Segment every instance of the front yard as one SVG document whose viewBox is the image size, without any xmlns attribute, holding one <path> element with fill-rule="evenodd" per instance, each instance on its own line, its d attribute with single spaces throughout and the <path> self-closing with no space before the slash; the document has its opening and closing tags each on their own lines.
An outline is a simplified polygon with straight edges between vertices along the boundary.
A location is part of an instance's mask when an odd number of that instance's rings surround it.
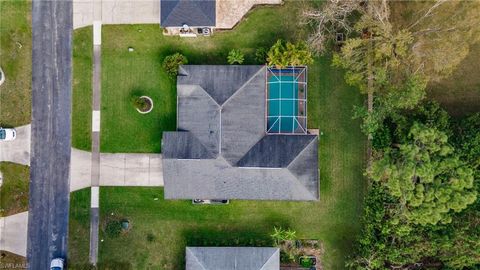
<svg viewBox="0 0 480 270">
<path fill-rule="evenodd" d="M 163 201 L 163 188 L 101 188 L 101 205 L 100 266 L 115 269 L 184 269 L 184 250 L 187 245 L 238 246 L 272 246 L 270 235 L 275 225 L 293 229 L 300 238 L 319 239 L 326 249 L 322 263 L 326 269 L 344 269 L 344 258 L 349 254 L 352 242 L 358 230 L 365 182 L 362 173 L 364 165 L 365 139 L 359 128 L 359 122 L 352 119 L 352 106 L 362 104 L 363 98 L 358 91 L 344 84 L 343 73 L 331 67 L 330 57 L 317 58 L 309 67 L 308 128 L 319 128 L 323 132 L 320 141 L 321 198 L 319 202 L 280 202 L 234 201 L 228 206 L 194 206 L 188 201 Z M 163 36 L 157 25 L 104 26 L 102 30 L 102 125 L 101 150 L 105 152 L 160 152 L 162 131 L 176 129 L 176 101 L 175 82 L 164 73 L 161 65 L 165 56 L 177 52 L 187 55 L 190 64 L 226 64 L 226 56 L 232 48 L 240 49 L 245 55 L 245 64 L 264 64 L 255 60 L 255 50 L 260 47 L 268 48 L 279 38 L 295 41 L 304 35 L 294 19 L 299 2 L 288 2 L 282 7 L 258 7 L 232 31 L 216 32 L 213 37 L 190 39 Z M 90 46 L 83 47 L 84 39 L 91 39 L 90 30 L 80 29 L 75 32 L 74 68 L 76 83 L 74 90 L 74 122 L 73 145 L 85 149 L 90 147 L 84 136 L 90 128 L 89 115 L 90 103 L 83 100 L 85 95 L 91 94 L 91 81 L 80 82 L 76 79 L 91 76 L 91 70 L 85 67 L 91 64 Z M 70 261 L 79 266 L 87 263 L 89 231 L 89 189 L 72 193 L 70 227 Z M 151 114 L 141 115 L 135 111 L 129 99 L 132 91 L 139 91 L 153 98 L 154 108 Z M 110 220 L 129 219 L 131 226 L 128 232 L 112 237 Z"/>
</svg>

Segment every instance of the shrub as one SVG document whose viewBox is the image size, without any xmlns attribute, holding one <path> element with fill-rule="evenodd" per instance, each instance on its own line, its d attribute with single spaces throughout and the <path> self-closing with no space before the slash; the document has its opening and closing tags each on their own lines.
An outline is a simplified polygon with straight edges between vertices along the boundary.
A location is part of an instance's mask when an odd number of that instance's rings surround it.
<svg viewBox="0 0 480 270">
<path fill-rule="evenodd" d="M 313 63 L 313 56 L 305 42 L 301 41 L 297 43 L 285 42 L 282 40 L 278 40 L 270 49 L 267 56 L 268 65 L 277 67 L 278 68 L 283 68 L 289 66 L 293 66 L 308 65 Z"/>
<path fill-rule="evenodd" d="M 179 66 L 182 65 L 187 64 L 188 62 L 187 58 L 183 55 L 179 53 L 175 53 L 175 54 L 165 57 L 163 64 L 163 67 L 168 74 L 172 77 L 178 76 L 177 75 Z"/>
<path fill-rule="evenodd" d="M 150 242 L 155 242 L 156 238 L 154 234 L 150 233 L 148 233 L 146 239 L 147 237 L 147 241 Z"/>
<path fill-rule="evenodd" d="M 121 234 L 122 228 L 121 222 L 119 220 L 113 219 L 115 220 L 111 220 L 107 221 L 107 222 L 105 230 L 106 235 L 111 238 L 115 238 L 117 237 Z"/>
<path fill-rule="evenodd" d="M 257 49 L 255 53 L 255 61 L 260 64 L 265 64 L 267 61 L 267 55 L 268 51 L 265 47 L 261 47 Z"/>
<path fill-rule="evenodd" d="M 237 64 L 242 64 L 244 61 L 244 55 L 240 50 L 232 49 L 229 53 L 227 59 L 227 60 L 230 65 Z"/>
</svg>

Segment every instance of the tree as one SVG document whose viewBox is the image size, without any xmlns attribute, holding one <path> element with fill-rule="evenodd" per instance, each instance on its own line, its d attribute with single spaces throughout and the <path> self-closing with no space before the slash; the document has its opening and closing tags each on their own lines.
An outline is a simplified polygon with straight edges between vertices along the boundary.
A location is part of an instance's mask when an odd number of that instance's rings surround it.
<svg viewBox="0 0 480 270">
<path fill-rule="evenodd" d="M 173 77 L 177 76 L 179 67 L 181 65 L 187 64 L 188 62 L 187 58 L 181 54 L 179 53 L 175 53 L 175 54 L 165 57 L 163 64 L 163 67 L 168 74 L 172 77 Z"/>
<path fill-rule="evenodd" d="M 448 137 L 445 133 L 418 123 L 415 123 L 410 130 L 407 143 L 401 145 L 396 149 L 388 149 L 379 160 L 374 161 L 368 172 L 372 179 L 383 184 L 391 195 L 399 200 L 399 218 L 394 222 L 399 222 L 403 219 L 414 224 L 424 225 L 442 223 L 450 223 L 452 212 L 459 212 L 475 201 L 477 197 L 477 193 L 474 187 L 473 169 L 463 162 L 448 141 Z"/>
<path fill-rule="evenodd" d="M 277 67 L 278 68 L 283 68 L 289 66 L 295 66 L 308 65 L 313 63 L 313 57 L 305 42 L 300 41 L 300 42 L 294 44 L 290 42 L 285 42 L 282 40 L 277 40 L 277 42 L 272 46 L 267 54 L 268 65 Z"/>
<path fill-rule="evenodd" d="M 361 9 L 360 1 L 330 0 L 328 0 L 323 6 L 321 10 L 313 8 L 309 8 L 303 11 L 302 17 L 304 23 L 313 25 L 313 30 L 308 39 L 308 43 L 314 52 L 318 53 L 322 53 L 325 51 L 327 42 L 336 38 L 336 33 L 341 32 L 347 35 L 354 31 L 353 26 L 352 13 Z"/>
<path fill-rule="evenodd" d="M 396 29 L 408 29 L 414 35 L 414 41 L 412 44 L 412 60 L 414 64 L 421 67 L 423 72 L 428 76 L 430 80 L 437 81 L 450 75 L 460 63 L 468 54 L 471 46 L 480 40 L 480 1 L 457 1 L 437 0 L 435 1 L 389 1 L 393 9 L 400 11 L 398 15 L 394 20 Z M 409 16 L 400 16 L 405 14 L 409 14 Z"/>
<path fill-rule="evenodd" d="M 242 64 L 244 61 L 244 55 L 241 51 L 236 49 L 232 49 L 229 53 L 227 57 L 227 60 L 230 65 L 237 64 Z"/>
</svg>

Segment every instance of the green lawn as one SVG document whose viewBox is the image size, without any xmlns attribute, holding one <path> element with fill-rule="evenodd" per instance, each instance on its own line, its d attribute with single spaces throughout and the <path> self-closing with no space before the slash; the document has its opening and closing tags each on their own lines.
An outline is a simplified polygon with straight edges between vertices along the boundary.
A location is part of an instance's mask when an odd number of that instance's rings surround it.
<svg viewBox="0 0 480 270">
<path fill-rule="evenodd" d="M 13 127 L 30 123 L 31 119 L 31 39 L 30 14 L 31 4 L 29 1 L 9 0 L 8 1 L 2 0 L 0 3 L 0 66 L 3 70 L 6 78 L 4 83 L 0 87 L 0 126 L 4 127 L 9 126 Z"/>
<path fill-rule="evenodd" d="M 102 59 L 101 152 L 161 152 L 161 131 L 176 130 L 176 89 L 174 80 L 170 79 L 162 68 L 163 59 L 169 54 L 180 52 L 188 57 L 190 64 L 226 64 L 226 58 L 229 51 L 234 48 L 240 49 L 245 55 L 245 64 L 253 64 L 256 49 L 260 47 L 270 47 L 278 38 L 293 39 L 300 37 L 305 31 L 297 27 L 295 16 L 299 3 L 291 2 L 282 7 L 265 7 L 256 9 L 233 31 L 218 31 L 214 36 L 191 39 L 164 36 L 158 25 L 107 25 L 102 27 Z M 91 108 L 91 54 L 92 48 L 88 45 L 91 38 L 91 30 L 81 29 L 74 32 L 74 72 L 73 133 L 72 142 L 75 148 L 89 149 L 90 145 L 88 132 L 90 128 Z M 151 97 L 154 102 L 154 110 L 146 115 L 139 114 L 132 105 L 131 95 L 135 91 Z M 128 51 L 128 47 L 134 47 L 133 53 Z"/>
<path fill-rule="evenodd" d="M 80 29 L 76 30 L 75 29 L 73 41 L 73 72 L 72 95 L 72 145 L 79 149 L 86 150 L 90 150 L 91 146 L 92 92 L 92 59 L 93 55 L 92 40 L 92 28 L 90 27 Z"/>
<path fill-rule="evenodd" d="M 3 175 L 3 183 L 0 187 L 0 217 L 7 216 L 23 212 L 28 210 L 28 199 L 30 174 L 29 173 L 29 167 L 9 162 L 0 162 L 0 171 Z"/>
<path fill-rule="evenodd" d="M 359 228 L 358 222 L 361 211 L 365 181 L 362 175 L 365 145 L 365 140 L 359 129 L 359 122 L 352 120 L 352 106 L 362 104 L 363 98 L 356 90 L 345 85 L 342 72 L 331 68 L 329 57 L 316 59 L 315 65 L 310 66 L 309 75 L 308 106 L 309 128 L 319 127 L 324 134 L 320 139 L 321 195 L 320 202 L 285 202 L 233 201 L 229 206 L 193 206 L 189 201 L 163 201 L 163 188 L 101 188 L 101 224 L 100 261 L 99 268 L 122 269 L 184 269 L 184 248 L 188 245 L 231 246 L 271 246 L 270 235 L 274 226 L 288 227 L 296 230 L 299 237 L 320 239 L 326 248 L 323 262 L 325 269 L 344 269 L 344 260 L 351 250 L 351 245 Z M 81 265 L 87 263 L 88 245 L 88 225 L 89 205 L 81 198 L 89 198 L 88 190 L 83 190 L 72 194 L 71 214 L 70 261 Z M 131 229 L 128 233 L 115 237 L 108 236 L 105 230 L 109 220 L 128 219 L 131 223 Z"/>
</svg>

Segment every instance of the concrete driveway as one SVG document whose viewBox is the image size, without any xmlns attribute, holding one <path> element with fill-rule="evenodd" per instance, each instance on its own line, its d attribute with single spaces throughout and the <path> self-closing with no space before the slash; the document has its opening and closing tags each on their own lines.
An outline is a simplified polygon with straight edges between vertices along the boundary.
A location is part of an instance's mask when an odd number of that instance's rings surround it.
<svg viewBox="0 0 480 270">
<path fill-rule="evenodd" d="M 160 0 L 105 0 L 101 1 L 95 0 L 73 0 L 73 28 L 76 29 L 93 24 L 94 18 L 101 18 L 102 24 L 160 24 Z M 101 13 L 99 14 L 94 14 L 94 12 Z"/>
<path fill-rule="evenodd" d="M 162 159 L 162 154 L 151 154 L 147 153 L 143 154 L 131 153 L 100 153 L 100 186 L 163 186 Z M 16 128 L 17 133 L 17 137 L 14 141 L 4 142 L 0 142 L 0 161 L 7 161 L 25 165 L 30 165 L 30 124 Z M 91 153 L 73 148 L 71 149 L 71 163 L 70 192 L 74 191 L 91 186 Z"/>
<path fill-rule="evenodd" d="M 30 139 L 31 125 L 26 125 L 24 126 L 16 127 L 17 136 L 15 140 L 11 141 L 0 141 L 0 161 L 8 161 L 24 165 L 30 165 Z"/>
<path fill-rule="evenodd" d="M 162 159 L 161 154 L 147 154 L 119 153 L 115 154 L 111 153 L 100 153 L 100 186 L 163 186 Z M 72 147 L 71 166 L 71 172 L 70 191 L 72 192 L 90 186 L 91 180 L 91 153 L 73 148 Z"/>
<path fill-rule="evenodd" d="M 22 212 L 22 213 L 0 218 L 0 250 L 5 250 L 22 256 L 26 256 L 27 236 L 28 212 Z"/>
<path fill-rule="evenodd" d="M 162 163 L 162 158 L 160 154 L 120 154 L 102 153 L 100 164 L 100 186 L 163 186 Z M 27 237 L 28 211 L 10 216 L 0 218 L 0 250 L 5 250 L 26 257 Z M 91 182 L 91 153 L 73 148 L 72 147 L 70 192 L 89 187 Z"/>
</svg>

